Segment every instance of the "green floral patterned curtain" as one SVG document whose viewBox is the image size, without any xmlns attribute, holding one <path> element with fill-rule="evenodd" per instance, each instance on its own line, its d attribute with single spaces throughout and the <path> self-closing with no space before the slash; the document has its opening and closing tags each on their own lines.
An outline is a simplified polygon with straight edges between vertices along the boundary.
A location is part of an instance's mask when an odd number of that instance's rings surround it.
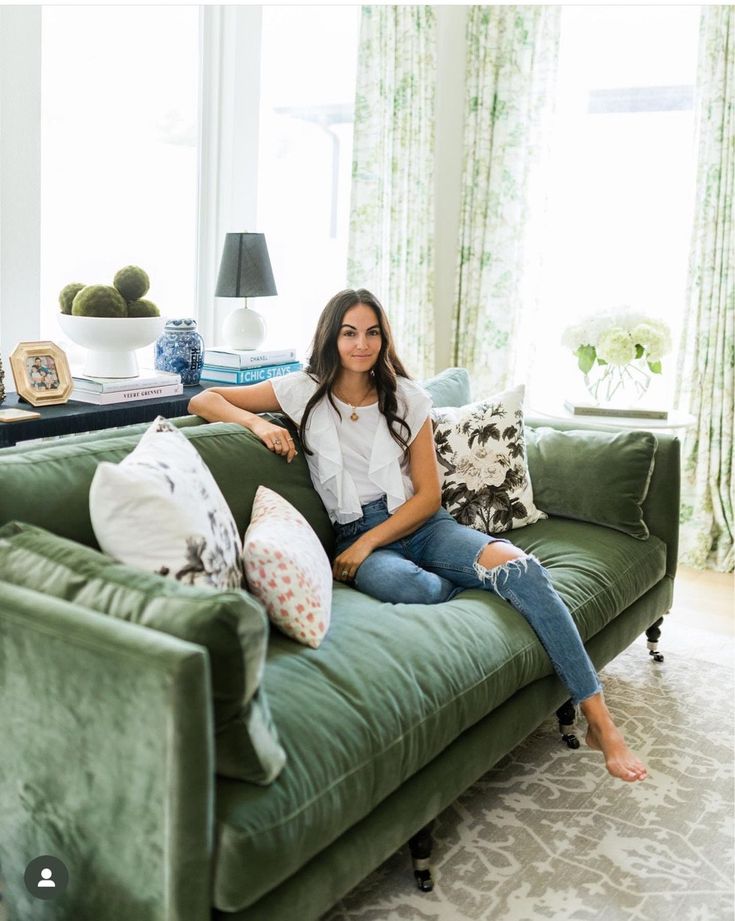
<svg viewBox="0 0 735 921">
<path fill-rule="evenodd" d="M 436 13 L 432 6 L 365 6 L 362 10 L 353 149 L 353 174 L 348 261 L 348 284 L 370 289 L 385 306 L 396 339 L 398 352 L 411 374 L 419 379 L 434 372 L 433 293 L 434 182 L 433 177 L 436 63 Z"/>
<path fill-rule="evenodd" d="M 458 282 L 453 317 L 453 363 L 470 368 L 476 395 L 494 392 L 525 378 L 529 353 L 519 353 L 519 347 L 533 338 L 527 334 L 536 305 L 535 281 L 540 270 L 540 250 L 530 235 L 544 202 L 543 166 L 548 163 L 549 137 L 554 108 L 561 16 L 561 6 L 473 6 L 468 9 L 466 37 L 466 91 L 465 156 L 460 225 Z"/>
<path fill-rule="evenodd" d="M 733 197 L 735 193 L 735 6 L 712 6 L 702 7 L 697 88 L 698 167 L 695 212 L 690 255 L 686 316 L 682 335 L 677 380 L 677 405 L 695 415 L 695 425 L 685 436 L 683 450 L 681 560 L 697 567 L 732 572 L 735 561 L 733 538 L 735 527 L 733 515 L 733 448 L 735 337 L 735 235 L 733 231 Z"/>
</svg>

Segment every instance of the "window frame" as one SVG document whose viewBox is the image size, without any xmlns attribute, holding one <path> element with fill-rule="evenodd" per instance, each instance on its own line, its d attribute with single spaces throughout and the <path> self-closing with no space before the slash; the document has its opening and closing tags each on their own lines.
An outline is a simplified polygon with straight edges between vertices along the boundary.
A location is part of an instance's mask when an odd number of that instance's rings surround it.
<svg viewBox="0 0 735 921">
<path fill-rule="evenodd" d="M 195 316 L 206 341 L 213 342 L 224 318 L 233 306 L 229 299 L 216 299 L 213 294 L 225 232 L 255 229 L 257 209 L 257 172 L 262 8 L 258 6 L 201 6 L 199 12 L 199 111 L 198 116 L 196 265 Z M 42 8 L 38 6 L 0 6 L 0 353 L 5 368 L 9 367 L 9 355 L 17 341 L 40 338 L 41 209 L 41 100 Z"/>
</svg>

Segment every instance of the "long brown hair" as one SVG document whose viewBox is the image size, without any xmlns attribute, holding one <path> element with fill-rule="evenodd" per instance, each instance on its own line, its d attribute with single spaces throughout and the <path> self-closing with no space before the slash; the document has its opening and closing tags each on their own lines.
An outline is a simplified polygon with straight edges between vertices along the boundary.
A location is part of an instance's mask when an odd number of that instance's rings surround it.
<svg viewBox="0 0 735 921">
<path fill-rule="evenodd" d="M 317 403 L 326 395 L 332 405 L 341 417 L 332 395 L 332 387 L 341 369 L 337 341 L 347 311 L 361 303 L 371 308 L 376 314 L 381 334 L 381 346 L 377 360 L 370 373 L 378 395 L 379 410 L 386 418 L 391 436 L 407 451 L 411 430 L 407 422 L 397 414 L 397 377 L 410 378 L 395 351 L 391 328 L 383 307 L 375 296 L 365 289 L 346 289 L 333 296 L 321 312 L 310 349 L 310 354 L 305 371 L 319 385 L 306 406 L 298 429 L 302 445 L 307 454 L 312 454 L 305 442 L 305 434 L 308 418 Z M 407 431 L 405 437 L 396 427 L 401 426 Z"/>
</svg>

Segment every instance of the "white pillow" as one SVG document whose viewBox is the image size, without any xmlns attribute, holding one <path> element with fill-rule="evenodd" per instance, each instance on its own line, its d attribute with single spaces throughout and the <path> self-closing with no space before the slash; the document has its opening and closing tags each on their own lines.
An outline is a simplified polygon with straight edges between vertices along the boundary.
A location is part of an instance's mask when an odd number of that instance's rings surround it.
<svg viewBox="0 0 735 921">
<path fill-rule="evenodd" d="M 522 385 L 476 403 L 457 408 L 433 408 L 432 415 L 436 452 L 442 475 L 442 504 L 457 521 L 485 533 L 492 534 L 526 526 L 548 516 L 534 505 L 532 486 L 527 467 L 523 421 L 523 403 L 524 389 Z"/>
<path fill-rule="evenodd" d="M 197 451 L 180 431 L 163 417 L 158 417 L 147 430 L 134 450 L 118 464 L 103 462 L 98 465 L 90 489 L 90 516 L 96 538 L 103 551 L 126 564 L 174 578 L 186 584 L 211 586 L 220 589 L 241 588 L 242 573 L 240 560 L 242 545 L 232 514 L 214 478 Z"/>
<path fill-rule="evenodd" d="M 263 603 L 272 622 L 286 635 L 306 645 L 317 648 L 326 634 L 330 623 L 332 588 L 332 569 L 328 558 L 316 534 L 302 514 L 280 495 L 264 486 L 259 486 L 254 499 L 250 523 L 244 535 L 243 563 L 248 590 Z"/>
</svg>

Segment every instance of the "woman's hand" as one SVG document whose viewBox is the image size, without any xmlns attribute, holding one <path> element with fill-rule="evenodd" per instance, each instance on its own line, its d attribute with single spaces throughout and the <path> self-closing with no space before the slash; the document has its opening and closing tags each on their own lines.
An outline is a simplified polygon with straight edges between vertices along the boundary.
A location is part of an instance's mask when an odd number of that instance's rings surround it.
<svg viewBox="0 0 735 921">
<path fill-rule="evenodd" d="M 251 424 L 250 429 L 272 452 L 286 457 L 289 464 L 297 453 L 293 439 L 287 429 L 264 420 L 259 419 Z"/>
<path fill-rule="evenodd" d="M 357 571 L 366 558 L 372 553 L 373 548 L 365 542 L 359 539 L 335 558 L 333 565 L 333 577 L 336 581 L 347 582 L 354 580 Z"/>
</svg>

